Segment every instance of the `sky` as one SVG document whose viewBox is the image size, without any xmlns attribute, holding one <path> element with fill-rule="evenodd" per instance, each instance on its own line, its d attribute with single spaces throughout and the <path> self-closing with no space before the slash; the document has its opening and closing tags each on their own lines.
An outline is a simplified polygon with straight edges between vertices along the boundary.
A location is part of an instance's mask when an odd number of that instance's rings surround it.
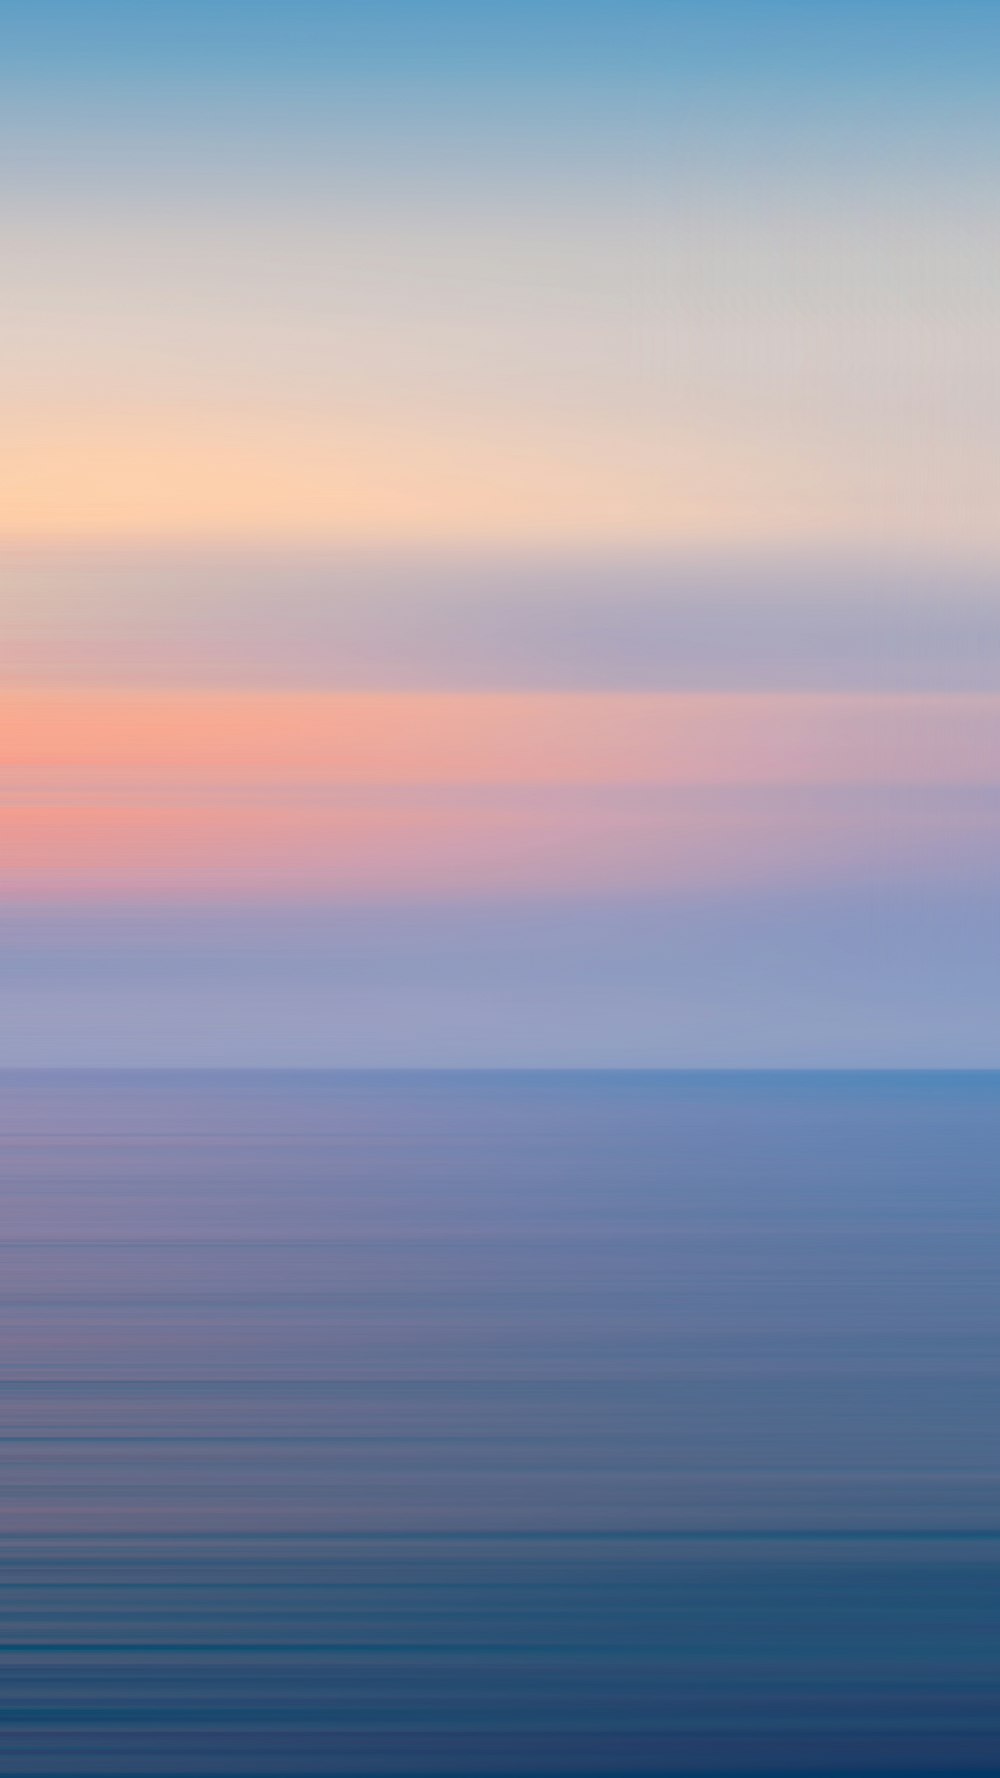
<svg viewBox="0 0 1000 1778">
<path fill-rule="evenodd" d="M 986 0 L 510 0 L 503 8 L 448 0 L 0 0 L 0 238 L 5 269 L 0 367 L 0 1065 L 990 1067 L 1000 1064 L 1000 881 L 1000 285 L 998 9 Z"/>
</svg>

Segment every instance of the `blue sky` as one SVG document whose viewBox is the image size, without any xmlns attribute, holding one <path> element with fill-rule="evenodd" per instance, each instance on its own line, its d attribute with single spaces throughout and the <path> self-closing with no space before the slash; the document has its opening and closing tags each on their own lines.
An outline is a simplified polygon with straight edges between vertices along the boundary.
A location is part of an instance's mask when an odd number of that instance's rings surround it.
<svg viewBox="0 0 1000 1778">
<path fill-rule="evenodd" d="M 1000 7 L 987 0 L 244 0 L 0 0 L 0 243 L 6 268 L 0 362 L 0 697 L 42 687 L 57 731 L 30 740 L 31 769 L 0 760 L 0 974 L 10 990 L 6 1059 L 301 1062 L 959 1065 L 995 1061 L 997 800 L 978 761 L 972 801 L 916 781 L 888 794 L 882 834 L 864 782 L 844 783 L 849 865 L 838 855 L 839 815 L 747 798 L 745 854 L 769 879 L 724 882 L 691 901 L 685 859 L 657 898 L 646 866 L 667 881 L 672 847 L 704 849 L 716 815 L 633 838 L 634 894 L 612 894 L 615 816 L 603 847 L 562 807 L 567 856 L 531 813 L 493 885 L 484 862 L 503 825 L 452 823 L 453 892 L 385 905 L 324 902 L 351 824 L 324 840 L 298 812 L 302 894 L 263 905 L 259 886 L 281 810 L 250 782 L 209 820 L 217 718 L 203 706 L 205 784 L 175 736 L 189 810 L 163 778 L 131 771 L 118 693 L 257 692 L 642 692 L 951 698 L 957 736 L 976 696 L 1000 692 L 1000 196 Z M 408 805 L 395 829 L 377 814 L 382 873 L 410 857 L 425 888 L 443 829 Z M 199 905 L 191 886 L 214 831 L 231 905 Z M 389 754 L 399 759 L 414 709 L 401 702 Z M 91 736 L 71 694 L 91 690 Z M 535 896 L 549 862 L 562 895 Z M 159 862 L 140 884 L 143 847 Z"/>
</svg>

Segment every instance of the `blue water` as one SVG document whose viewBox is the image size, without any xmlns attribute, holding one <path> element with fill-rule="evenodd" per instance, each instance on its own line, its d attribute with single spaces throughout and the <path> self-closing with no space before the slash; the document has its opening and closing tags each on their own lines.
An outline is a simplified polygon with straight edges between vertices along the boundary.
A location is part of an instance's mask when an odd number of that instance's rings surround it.
<svg viewBox="0 0 1000 1778">
<path fill-rule="evenodd" d="M 0 1076 L 0 1574 L 0 1774 L 176 1775 L 396 1774 L 922 1774 L 1000 1773 L 1000 1076 L 355 1075 L 19 1075 Z"/>
</svg>

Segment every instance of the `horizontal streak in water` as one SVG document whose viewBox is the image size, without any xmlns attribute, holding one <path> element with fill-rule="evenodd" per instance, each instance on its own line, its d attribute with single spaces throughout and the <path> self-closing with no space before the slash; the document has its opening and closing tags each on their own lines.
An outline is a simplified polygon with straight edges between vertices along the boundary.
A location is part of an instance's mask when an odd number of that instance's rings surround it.
<svg viewBox="0 0 1000 1778">
<path fill-rule="evenodd" d="M 0 1774 L 176 1778 L 474 1774 L 917 1774 L 953 1778 L 1000 1771 L 1000 1289 L 996 1177 L 1000 1083 L 992 1076 L 23 1076 L 0 1078 L 4 1243 L 0 1260 Z"/>
</svg>

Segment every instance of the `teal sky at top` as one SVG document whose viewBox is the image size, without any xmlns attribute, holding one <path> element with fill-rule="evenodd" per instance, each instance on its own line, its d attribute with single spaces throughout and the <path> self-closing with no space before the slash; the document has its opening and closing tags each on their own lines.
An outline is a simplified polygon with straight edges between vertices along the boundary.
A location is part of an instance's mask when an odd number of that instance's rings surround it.
<svg viewBox="0 0 1000 1778">
<path fill-rule="evenodd" d="M 824 90 L 845 76 L 878 72 L 903 88 L 950 73 L 978 87 L 990 79 L 981 57 L 1000 48 L 1000 14 L 992 0 L 717 0 L 508 0 L 501 6 L 481 0 L 235 0 L 3 0 L 0 17 L 8 78 L 34 66 L 165 85 L 197 76 L 198 70 L 271 84 L 276 78 L 380 79 L 390 72 L 448 86 L 454 81 L 484 84 L 534 73 L 559 82 L 651 72 L 650 57 L 681 80 L 693 76 L 709 82 L 751 76 L 776 86 L 786 81 Z"/>
<path fill-rule="evenodd" d="M 934 160 L 976 155 L 984 137 L 1000 135 L 995 100 L 1000 14 L 993 0 L 664 0 L 362 0 L 0 0 L 0 97 L 8 131 L 29 119 L 40 141 L 78 133 L 81 124 L 112 133 L 116 119 L 152 134 L 229 128 L 242 116 L 267 140 L 278 121 L 336 131 L 358 113 L 379 130 L 386 145 L 411 141 L 415 113 L 427 127 L 458 120 L 467 140 L 499 130 L 507 141 L 570 125 L 577 149 L 590 137 L 599 152 L 642 139 L 649 128 L 781 157 L 794 141 L 803 153 L 851 161 L 873 141 Z"/>
<path fill-rule="evenodd" d="M 335 534 L 514 541 L 544 537 L 584 549 L 598 542 L 878 549 L 995 562 L 1000 556 L 995 488 L 1000 362 L 997 328 L 1000 0 L 110 0 L 0 0 L 0 244 L 9 270 L 0 365 L 7 429 L 26 487 L 8 534 L 76 535 L 118 534 L 119 489 L 142 462 L 147 486 L 177 487 L 176 474 L 152 459 L 187 427 L 235 490 L 255 450 L 267 488 L 319 486 L 343 451 L 366 470 Z M 129 519 L 137 533 L 244 536 L 253 494 L 205 513 L 193 496 Z M 320 497 L 304 517 L 290 493 L 280 534 L 310 535 Z M 79 494 L 99 458 L 108 497 Z M 473 520 L 466 487 L 499 491 Z"/>
</svg>

